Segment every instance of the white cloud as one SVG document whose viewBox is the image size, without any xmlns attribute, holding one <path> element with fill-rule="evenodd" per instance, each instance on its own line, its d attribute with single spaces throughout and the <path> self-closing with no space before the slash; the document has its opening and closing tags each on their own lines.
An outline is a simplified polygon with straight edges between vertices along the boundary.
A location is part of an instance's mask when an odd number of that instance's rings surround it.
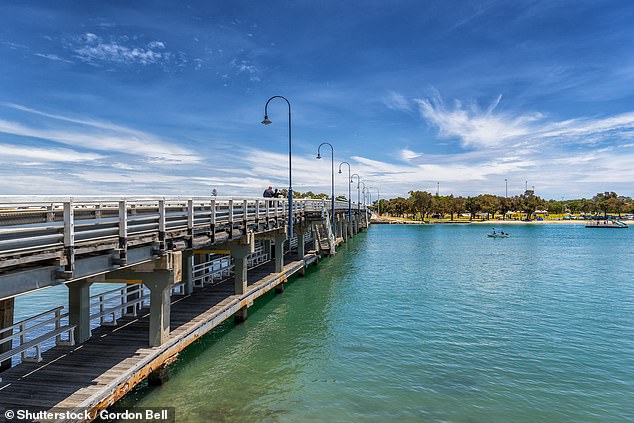
<svg viewBox="0 0 634 423">
<path fill-rule="evenodd" d="M 235 68 L 237 74 L 245 74 L 249 76 L 249 80 L 254 81 L 260 81 L 259 70 L 255 65 L 250 62 L 246 60 L 241 60 L 239 61 L 235 58 L 231 61 L 231 65 Z"/>
<path fill-rule="evenodd" d="M 92 33 L 86 33 L 78 38 L 80 43 L 71 45 L 77 58 L 85 62 L 94 64 L 101 62 L 109 62 L 123 64 L 139 64 L 146 65 L 159 63 L 169 61 L 172 55 L 171 53 L 165 51 L 165 42 L 154 40 L 143 46 L 129 46 L 122 44 L 128 41 L 128 37 L 121 37 L 117 40 L 104 41 L 102 38 Z"/>
<path fill-rule="evenodd" d="M 66 63 L 75 63 L 70 60 L 65 59 L 60 57 L 60 56 L 53 54 L 35 53 L 35 57 L 36 56 L 48 59 L 48 60 L 65 62 Z"/>
<path fill-rule="evenodd" d="M 526 145 L 540 145 L 557 141 L 581 145 L 600 141 L 617 136 L 623 139 L 634 138 L 634 111 L 604 118 L 580 118 L 561 121 L 547 121 L 545 114 L 535 113 L 513 115 L 509 113 L 494 113 L 502 98 L 501 94 L 484 112 L 475 103 L 466 107 L 457 100 L 451 108 L 445 106 L 440 98 L 430 99 L 416 99 L 421 117 L 438 130 L 441 137 L 458 139 L 463 147 L 477 149 Z"/>
<path fill-rule="evenodd" d="M 9 157 L 36 160 L 43 162 L 84 162 L 102 159 L 103 156 L 91 153 L 81 153 L 70 149 L 58 148 L 50 148 L 28 147 L 19 146 L 7 144 L 0 144 L 0 158 Z"/>
<path fill-rule="evenodd" d="M 456 102 L 453 108 L 447 108 L 440 99 L 416 99 L 421 116 L 428 122 L 438 128 L 440 136 L 448 138 L 458 138 L 464 147 L 489 147 L 504 144 L 510 141 L 517 141 L 533 132 L 531 125 L 542 117 L 540 114 L 532 114 L 516 116 L 515 117 L 503 114 L 494 115 L 493 112 L 500 98 L 484 112 L 474 105 L 466 109 L 460 102 Z"/>
<path fill-rule="evenodd" d="M 402 149 L 400 152 L 400 156 L 403 160 L 408 162 L 419 158 L 423 156 L 423 153 L 418 153 L 416 152 L 406 148 L 407 149 Z"/>
<path fill-rule="evenodd" d="M 18 136 L 38 138 L 72 146 L 105 152 L 115 152 L 135 155 L 143 157 L 145 161 L 152 163 L 195 163 L 200 160 L 199 156 L 192 151 L 172 144 L 154 135 L 105 122 L 68 117 L 42 112 L 19 105 L 7 104 L 12 108 L 58 121 L 67 122 L 74 125 L 57 129 L 41 128 L 4 120 L 0 120 L 0 132 Z"/>
<path fill-rule="evenodd" d="M 392 90 L 389 94 L 382 99 L 383 103 L 389 108 L 393 110 L 402 111 L 412 111 L 412 105 L 410 101 L 406 99 L 403 95 L 393 91 Z"/>
</svg>

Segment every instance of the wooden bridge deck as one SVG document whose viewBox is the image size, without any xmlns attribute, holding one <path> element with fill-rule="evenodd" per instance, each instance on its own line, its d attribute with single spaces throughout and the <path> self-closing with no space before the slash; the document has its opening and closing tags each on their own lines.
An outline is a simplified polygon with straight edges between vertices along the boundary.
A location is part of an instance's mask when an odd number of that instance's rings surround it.
<svg viewBox="0 0 634 423">
<path fill-rule="evenodd" d="M 43 354 L 44 361 L 40 363 L 22 363 L 3 373 L 0 385 L 0 408 L 12 408 L 49 409 L 55 407 L 102 409 L 114 403 L 153 371 L 168 363 L 182 350 L 197 339 L 230 317 L 241 308 L 250 304 L 257 298 L 282 283 L 318 258 L 310 252 L 303 260 L 289 261 L 280 273 L 274 273 L 274 264 L 270 261 L 249 271 L 248 292 L 243 295 L 235 295 L 233 278 L 213 286 L 198 289 L 190 296 L 172 296 L 171 315 L 171 330 L 169 340 L 160 347 L 148 348 L 149 320 L 149 310 L 144 308 L 137 318 L 121 318 L 117 327 L 98 327 L 87 342 L 73 347 L 56 346 Z"/>
</svg>

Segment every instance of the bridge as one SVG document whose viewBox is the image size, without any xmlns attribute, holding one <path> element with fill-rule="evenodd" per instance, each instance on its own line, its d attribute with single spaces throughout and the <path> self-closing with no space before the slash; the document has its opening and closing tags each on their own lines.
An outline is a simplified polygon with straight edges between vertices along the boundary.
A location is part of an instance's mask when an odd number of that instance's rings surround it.
<svg viewBox="0 0 634 423">
<path fill-rule="evenodd" d="M 218 197 L 136 198 L 77 197 L 73 198 L 0 198 L 0 408 L 29 408 L 35 410 L 89 410 L 91 419 L 101 410 L 113 404 L 144 379 L 156 384 L 163 383 L 167 376 L 166 369 L 187 346 L 232 316 L 238 323 L 248 318 L 248 310 L 257 298 L 272 290 L 281 293 L 290 277 L 303 275 L 307 266 L 317 263 L 321 256 L 335 254 L 338 246 L 369 226 L 368 212 L 363 205 L 335 202 L 333 215 L 331 202 L 302 198 L 293 202 L 293 238 L 288 237 L 289 209 L 287 200 L 274 198 L 222 198 Z M 68 310 L 62 305 L 16 322 L 14 318 L 14 297 L 41 289 L 63 285 L 68 288 Z M 91 292 L 91 285 L 112 283 L 112 289 Z"/>
</svg>

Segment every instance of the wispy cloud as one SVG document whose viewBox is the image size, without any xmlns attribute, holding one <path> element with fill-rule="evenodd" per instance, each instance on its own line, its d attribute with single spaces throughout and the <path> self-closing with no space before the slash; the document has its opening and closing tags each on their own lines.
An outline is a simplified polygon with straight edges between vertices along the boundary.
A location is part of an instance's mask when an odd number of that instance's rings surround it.
<svg viewBox="0 0 634 423">
<path fill-rule="evenodd" d="M 538 112 L 519 114 L 495 112 L 502 98 L 501 94 L 487 109 L 483 110 L 473 103 L 467 106 L 456 100 L 452 107 L 447 107 L 439 97 L 432 99 L 416 99 L 421 117 L 431 125 L 437 128 L 441 137 L 457 139 L 463 147 L 478 149 L 485 148 L 530 145 L 534 146 L 555 141 L 581 145 L 619 137 L 623 139 L 631 139 L 634 135 L 634 112 L 630 112 L 602 118 L 580 118 L 561 121 L 549 121 L 546 115 Z"/>
<path fill-rule="evenodd" d="M 50 60 L 68 63 L 74 63 L 73 61 L 63 58 L 55 54 L 45 53 L 35 53 L 35 57 L 36 56 Z"/>
<path fill-rule="evenodd" d="M 243 60 L 233 59 L 231 63 L 237 74 L 243 74 L 248 76 L 250 81 L 261 81 L 259 74 L 260 72 L 257 66 L 247 60 Z"/>
<path fill-rule="evenodd" d="M 67 117 L 43 112 L 19 105 L 8 105 L 9 107 L 29 113 L 39 115 L 57 121 L 67 122 L 75 125 L 52 128 L 32 126 L 5 120 L 0 120 L 0 132 L 16 136 L 37 138 L 86 149 L 104 152 L 114 152 L 141 156 L 146 162 L 155 163 L 173 164 L 180 163 L 196 163 L 201 159 L 193 152 L 164 140 L 152 134 L 104 122 L 86 119 Z"/>
<path fill-rule="evenodd" d="M 105 40 L 93 33 L 86 33 L 76 39 L 71 45 L 76 57 L 87 63 L 93 64 L 106 63 L 131 64 L 138 64 L 147 65 L 165 62 L 170 60 L 172 56 L 171 52 L 166 51 L 166 47 L 164 42 L 154 40 L 144 45 L 125 45 L 129 40 L 125 37 L 115 40 Z"/>
<path fill-rule="evenodd" d="M 382 100 L 385 105 L 390 109 L 400 111 L 412 111 L 412 103 L 401 94 L 393 91 L 390 91 L 388 95 L 384 96 Z"/>
<path fill-rule="evenodd" d="M 0 156 L 4 157 L 8 156 L 14 158 L 19 158 L 32 160 L 36 160 L 40 162 L 83 162 L 103 159 L 102 155 L 90 153 L 82 153 L 75 150 L 60 148 L 27 147 L 8 144 L 0 144 Z"/>
<path fill-rule="evenodd" d="M 502 97 L 499 97 L 487 110 L 483 111 L 475 104 L 465 107 L 460 101 L 456 101 L 452 107 L 447 107 L 441 99 L 438 97 L 434 99 L 417 99 L 420 115 L 430 124 L 438 128 L 440 136 L 448 138 L 458 138 L 464 147 L 489 147 L 504 144 L 510 141 L 515 141 L 533 132 L 531 125 L 543 117 L 540 113 L 516 116 L 500 113 L 496 114 L 492 113 Z"/>
</svg>

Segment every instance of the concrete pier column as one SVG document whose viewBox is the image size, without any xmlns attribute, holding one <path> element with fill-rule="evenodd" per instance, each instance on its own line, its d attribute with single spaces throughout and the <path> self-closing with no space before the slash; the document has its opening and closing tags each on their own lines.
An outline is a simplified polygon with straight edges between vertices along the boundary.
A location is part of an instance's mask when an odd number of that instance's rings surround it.
<svg viewBox="0 0 634 423">
<path fill-rule="evenodd" d="M 297 234 L 297 258 L 301 260 L 304 257 L 305 253 L 305 232 L 303 231 L 298 231 Z"/>
<path fill-rule="evenodd" d="M 320 250 L 319 241 L 319 237 L 317 229 L 315 224 L 314 223 L 311 227 L 311 228 L 313 235 L 313 250 L 318 251 Z"/>
<path fill-rule="evenodd" d="M 248 309 L 247 307 L 243 307 L 237 311 L 234 315 L 234 320 L 236 323 L 240 323 L 246 321 L 248 317 Z"/>
<path fill-rule="evenodd" d="M 9 298 L 4 300 L 0 300 L 0 329 L 8 328 L 14 324 L 14 298 Z M 0 363 L 0 372 L 7 370 L 11 367 L 11 358 Z M 10 350 L 12 346 L 11 342 L 7 341 L 6 343 L 0 344 L 0 353 L 6 352 Z M 12 330 L 0 335 L 0 339 L 3 339 L 12 335 Z"/>
<path fill-rule="evenodd" d="M 76 343 L 82 343 L 86 341 L 91 337 L 90 316 L 90 287 L 93 283 L 86 280 L 80 280 L 66 284 L 68 288 L 69 318 L 69 324 L 76 325 L 74 332 L 74 338 Z"/>
<path fill-rule="evenodd" d="M 285 240 L 286 242 L 287 237 L 286 233 L 282 232 L 275 235 L 275 272 L 277 273 L 281 272 L 284 266 L 284 253 L 283 248 Z"/>
<path fill-rule="evenodd" d="M 168 340 L 170 331 L 170 313 L 171 309 L 170 296 L 170 289 L 173 278 L 172 272 L 165 270 L 155 270 L 145 282 L 146 286 L 150 289 L 150 314 L 149 345 L 152 347 L 159 346 Z"/>
<path fill-rule="evenodd" d="M 182 253 L 183 267 L 183 272 L 184 294 L 187 295 L 191 295 L 194 290 L 193 269 L 194 259 L 194 255 L 192 251 L 186 251 Z"/>
<path fill-rule="evenodd" d="M 247 245 L 232 245 L 229 250 L 234 261 L 234 278 L 235 294 L 241 295 L 246 294 L 248 282 L 247 278 L 248 260 L 248 256 L 254 251 L 248 243 Z"/>
</svg>

